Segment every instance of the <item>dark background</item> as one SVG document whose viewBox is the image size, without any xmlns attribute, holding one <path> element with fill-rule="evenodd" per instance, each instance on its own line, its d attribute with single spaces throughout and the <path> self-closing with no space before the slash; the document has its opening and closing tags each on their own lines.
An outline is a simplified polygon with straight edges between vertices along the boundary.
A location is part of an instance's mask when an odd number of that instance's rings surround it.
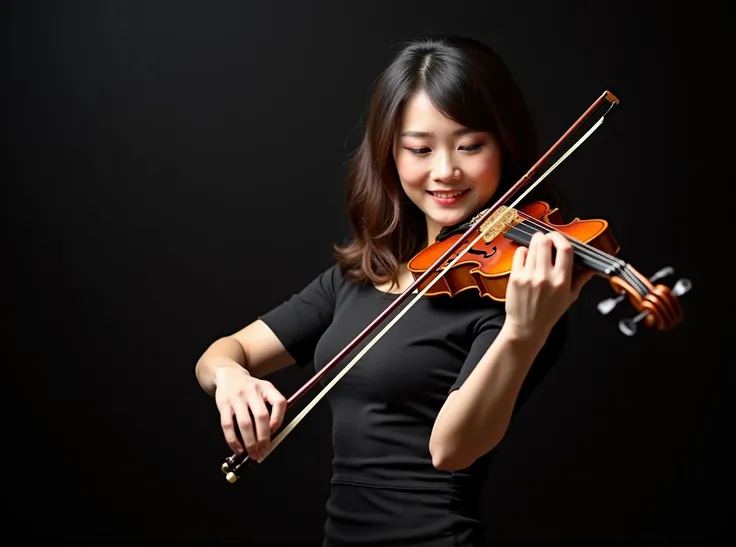
<svg viewBox="0 0 736 547">
<path fill-rule="evenodd" d="M 235 331 L 300 288 L 330 264 L 332 243 L 345 239 L 344 162 L 357 143 L 369 87 L 400 41 L 439 32 L 457 32 L 486 40 L 506 59 L 526 94 L 546 150 L 606 88 L 621 98 L 620 109 L 554 173 L 580 218 L 607 218 L 626 259 L 647 275 L 668 264 L 695 283 L 693 292 L 683 299 L 686 322 L 670 333 L 644 331 L 630 339 L 618 333 L 616 321 L 633 312 L 624 305 L 611 317 L 600 317 L 594 304 L 611 294 L 604 280 L 594 279 L 572 311 L 574 334 L 562 360 L 517 418 L 499 450 L 487 492 L 485 512 L 495 540 L 569 540 L 712 539 L 729 533 L 731 488 L 728 409 L 731 377 L 729 269 L 722 262 L 734 245 L 725 190 L 733 181 L 730 166 L 733 124 L 729 124 L 731 53 L 725 34 L 734 27 L 726 2 L 334 2 L 4 2 L 2 6 L 4 122 L 9 160 L 3 193 L 6 331 L 5 491 L 20 538 L 256 541 L 319 540 L 330 473 L 330 412 L 321 402 L 264 464 L 234 486 L 226 483 L 218 468 L 229 451 L 223 440 L 214 401 L 198 388 L 193 368 L 201 352 L 217 337 Z M 309 378 L 309 371 L 292 369 L 271 378 L 287 397 Z"/>
</svg>

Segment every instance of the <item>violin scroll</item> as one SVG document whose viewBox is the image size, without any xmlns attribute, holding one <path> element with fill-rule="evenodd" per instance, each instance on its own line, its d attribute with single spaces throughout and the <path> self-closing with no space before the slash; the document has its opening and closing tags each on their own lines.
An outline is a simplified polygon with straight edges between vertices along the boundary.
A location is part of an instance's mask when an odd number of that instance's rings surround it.
<svg viewBox="0 0 736 547">
<path fill-rule="evenodd" d="M 597 306 L 600 313 L 604 315 L 610 314 L 618 304 L 627 298 L 634 308 L 640 312 L 632 318 L 627 318 L 619 320 L 619 329 L 625 336 L 632 336 L 636 334 L 638 324 L 643 321 L 645 326 L 661 330 L 668 330 L 678 325 L 683 319 L 684 315 L 678 298 L 692 289 L 692 282 L 686 278 L 679 279 L 671 289 L 663 284 L 655 284 L 656 281 L 674 274 L 674 269 L 669 266 L 661 269 L 648 279 L 642 275 L 631 266 L 627 264 L 621 268 L 619 275 L 613 275 L 608 279 L 618 296 L 603 300 Z"/>
</svg>

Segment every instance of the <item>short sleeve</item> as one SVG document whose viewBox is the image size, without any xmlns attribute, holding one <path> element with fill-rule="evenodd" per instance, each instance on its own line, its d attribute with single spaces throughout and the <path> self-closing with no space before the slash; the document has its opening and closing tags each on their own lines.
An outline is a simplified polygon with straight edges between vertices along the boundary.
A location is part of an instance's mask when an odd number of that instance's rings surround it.
<svg viewBox="0 0 736 547">
<path fill-rule="evenodd" d="M 513 414 L 515 414 L 536 388 L 558 360 L 563 350 L 567 335 L 568 317 L 565 313 L 554 327 L 527 374 L 517 397 Z M 483 322 L 479 327 L 475 338 L 462 368 L 455 382 L 450 389 L 450 392 L 460 388 L 470 375 L 487 350 L 496 338 L 503 324 L 505 313 Z"/>
<path fill-rule="evenodd" d="M 338 292 L 342 282 L 342 278 L 338 266 L 334 265 L 319 275 L 300 291 L 296 293 L 273 309 L 259 317 L 274 333 L 301 368 L 312 361 L 316 345 L 322 335 L 332 322 L 336 305 Z"/>
<path fill-rule="evenodd" d="M 480 360 L 494 341 L 503 325 L 505 318 L 505 313 L 500 313 L 477 323 L 474 329 L 473 336 L 473 342 L 467 356 L 455 382 L 450 388 L 450 392 L 460 388 L 470 375 Z"/>
</svg>

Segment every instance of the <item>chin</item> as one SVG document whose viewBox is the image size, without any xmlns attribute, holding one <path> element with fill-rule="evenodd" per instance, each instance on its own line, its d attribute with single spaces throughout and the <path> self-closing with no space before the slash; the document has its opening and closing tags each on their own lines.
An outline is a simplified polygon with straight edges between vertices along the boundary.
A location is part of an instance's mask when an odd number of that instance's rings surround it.
<svg viewBox="0 0 736 547">
<path fill-rule="evenodd" d="M 438 207 L 431 203 L 424 213 L 436 223 L 444 227 L 455 225 L 465 220 L 474 214 L 475 208 L 471 206 L 467 205 L 460 207 L 446 208 Z"/>
<path fill-rule="evenodd" d="M 447 212 L 439 213 L 433 212 L 429 214 L 429 216 L 433 222 L 443 227 L 447 227 L 455 225 L 461 222 L 466 219 L 470 215 L 463 212 L 455 212 L 451 213 Z"/>
</svg>

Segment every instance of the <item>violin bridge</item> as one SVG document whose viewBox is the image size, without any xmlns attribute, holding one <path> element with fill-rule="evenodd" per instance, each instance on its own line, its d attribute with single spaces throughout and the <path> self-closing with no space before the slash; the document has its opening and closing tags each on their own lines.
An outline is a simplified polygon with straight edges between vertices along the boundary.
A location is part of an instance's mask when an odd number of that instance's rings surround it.
<svg viewBox="0 0 736 547">
<path fill-rule="evenodd" d="M 491 242 L 513 224 L 519 221 L 519 217 L 517 211 L 509 208 L 505 206 L 501 206 L 480 226 L 479 230 L 484 233 L 483 238 L 486 242 Z M 475 225 L 478 220 L 485 214 L 485 210 L 477 215 L 472 219 L 471 224 Z"/>
</svg>

